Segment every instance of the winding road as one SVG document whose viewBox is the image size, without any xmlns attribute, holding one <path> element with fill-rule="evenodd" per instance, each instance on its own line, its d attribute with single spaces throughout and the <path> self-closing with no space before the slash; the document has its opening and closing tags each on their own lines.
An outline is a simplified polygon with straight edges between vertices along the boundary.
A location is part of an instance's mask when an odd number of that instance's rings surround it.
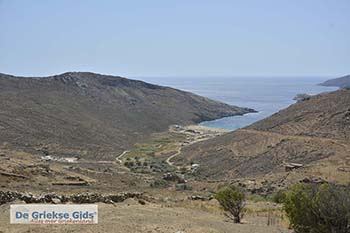
<svg viewBox="0 0 350 233">
<path fill-rule="evenodd" d="M 182 167 L 174 165 L 174 164 L 175 163 L 171 162 L 172 159 L 181 154 L 181 152 L 182 148 L 186 147 L 198 142 L 205 141 L 213 137 L 204 137 L 206 138 L 195 139 L 189 143 L 185 146 L 179 145 L 180 147 L 178 148 L 176 153 L 170 156 L 166 159 L 166 163 L 171 166 L 176 167 L 174 168 L 179 169 Z"/>
<path fill-rule="evenodd" d="M 116 161 L 120 163 L 121 164 L 122 164 L 122 160 L 121 159 L 126 153 L 131 152 L 129 150 L 125 150 L 125 151 L 120 154 L 120 155 L 116 157 Z"/>
</svg>

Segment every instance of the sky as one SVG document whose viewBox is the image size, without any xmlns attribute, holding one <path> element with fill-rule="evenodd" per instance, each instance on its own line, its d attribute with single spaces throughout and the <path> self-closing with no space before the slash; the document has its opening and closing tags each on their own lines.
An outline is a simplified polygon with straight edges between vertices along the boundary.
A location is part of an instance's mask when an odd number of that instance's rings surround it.
<svg viewBox="0 0 350 233">
<path fill-rule="evenodd" d="M 69 71 L 86 71 L 130 77 L 151 76 L 191 76 L 195 77 L 208 76 L 332 76 L 336 77 L 350 73 L 350 0 L 205 0 L 81 0 L 0 0 L 0 72 L 9 74 L 25 76 L 43 76 L 57 74 Z"/>
</svg>

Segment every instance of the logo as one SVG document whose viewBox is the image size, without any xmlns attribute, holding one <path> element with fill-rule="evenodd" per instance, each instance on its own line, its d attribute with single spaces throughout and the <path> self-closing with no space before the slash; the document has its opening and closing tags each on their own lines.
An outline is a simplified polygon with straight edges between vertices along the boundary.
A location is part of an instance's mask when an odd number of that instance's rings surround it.
<svg viewBox="0 0 350 233">
<path fill-rule="evenodd" d="M 98 206 L 93 204 L 75 205 L 64 204 L 60 205 L 44 204 L 18 204 L 10 206 L 10 223 L 13 224 L 98 224 Z"/>
</svg>

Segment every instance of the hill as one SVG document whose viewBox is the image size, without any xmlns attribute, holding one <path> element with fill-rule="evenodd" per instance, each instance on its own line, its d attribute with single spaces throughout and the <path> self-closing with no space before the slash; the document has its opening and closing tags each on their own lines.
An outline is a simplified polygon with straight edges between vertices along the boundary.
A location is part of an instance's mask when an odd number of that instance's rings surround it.
<svg viewBox="0 0 350 233">
<path fill-rule="evenodd" d="M 248 178 L 252 179 L 264 177 L 264 179 L 276 180 L 280 183 L 286 183 L 286 176 L 293 183 L 306 177 L 315 176 L 328 180 L 349 182 L 350 176 L 350 159 L 349 155 L 350 147 L 350 90 L 343 90 L 314 96 L 307 100 L 295 104 L 265 119 L 255 123 L 247 127 L 209 140 L 194 144 L 183 149 L 181 154 L 175 158 L 178 165 L 187 164 L 191 162 L 201 164 L 197 174 L 204 179 L 225 179 Z M 289 163 L 300 163 L 303 167 L 291 173 L 285 169 Z"/>
<path fill-rule="evenodd" d="M 350 86 L 350 75 L 347 75 L 339 78 L 328 80 L 320 84 L 320 85 L 325 86 L 333 86 L 343 88 L 349 88 Z"/>
<path fill-rule="evenodd" d="M 76 156 L 98 159 L 112 159 L 116 155 L 135 143 L 146 138 L 152 133 L 166 130 L 171 124 L 191 124 L 228 116 L 244 114 L 254 110 L 231 106 L 187 92 L 120 77 L 84 72 L 70 72 L 48 77 L 17 77 L 0 73 L 0 131 L 1 145 L 18 149 L 42 151 L 45 155 Z"/>
</svg>

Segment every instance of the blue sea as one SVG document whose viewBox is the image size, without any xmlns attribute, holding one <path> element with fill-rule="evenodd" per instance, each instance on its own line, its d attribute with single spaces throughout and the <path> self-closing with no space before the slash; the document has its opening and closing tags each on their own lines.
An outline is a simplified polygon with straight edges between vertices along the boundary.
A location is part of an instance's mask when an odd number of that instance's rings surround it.
<svg viewBox="0 0 350 233">
<path fill-rule="evenodd" d="M 173 78 L 168 77 L 164 78 L 156 77 L 158 78 L 147 77 L 149 78 L 138 78 L 151 83 L 168 86 L 191 92 L 232 105 L 252 108 L 258 111 L 257 113 L 250 113 L 243 116 L 239 116 L 227 117 L 211 121 L 203 122 L 200 124 L 205 126 L 233 130 L 243 127 L 267 117 L 280 110 L 296 102 L 292 99 L 299 93 L 315 94 L 332 91 L 338 89 L 333 87 L 325 87 L 316 85 L 328 79 L 324 77 L 269 77 L 209 77 L 203 78 L 199 77 L 191 78 L 187 77 Z"/>
</svg>

